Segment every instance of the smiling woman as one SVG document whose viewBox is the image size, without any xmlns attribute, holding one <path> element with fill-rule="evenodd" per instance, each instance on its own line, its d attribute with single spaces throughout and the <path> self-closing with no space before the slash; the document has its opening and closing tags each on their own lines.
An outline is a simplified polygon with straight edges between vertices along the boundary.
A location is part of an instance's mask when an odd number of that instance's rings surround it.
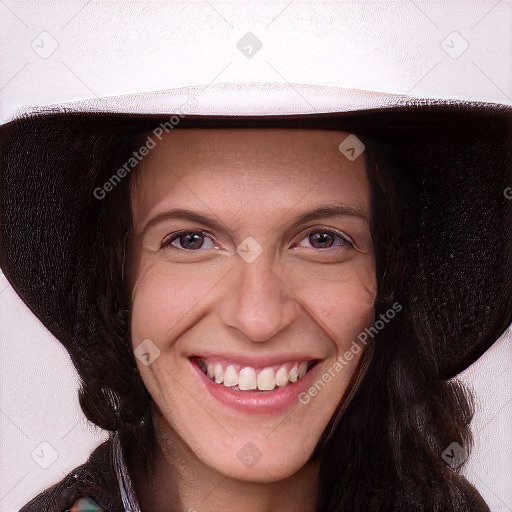
<svg viewBox="0 0 512 512">
<path fill-rule="evenodd" d="M 300 404 L 297 395 L 307 389 L 347 349 L 360 332 L 373 324 L 377 283 L 370 231 L 370 191 L 363 158 L 351 163 L 338 150 L 341 132 L 257 129 L 221 130 L 190 129 L 170 133 L 142 164 L 133 187 L 131 199 L 134 229 L 128 254 L 131 288 L 131 341 L 134 347 L 149 338 L 160 354 L 150 366 L 137 365 L 154 404 L 153 421 L 163 454 L 156 465 L 154 486 L 164 489 L 177 459 L 187 461 L 178 474 L 178 494 L 193 505 L 199 487 L 227 475 L 223 489 L 210 498 L 212 509 L 225 509 L 239 495 L 240 507 L 250 486 L 267 508 L 286 510 L 286 494 L 295 495 L 306 509 L 315 509 L 318 463 L 308 461 L 358 367 L 361 352 L 308 408 Z M 144 509 L 161 509 L 173 496 L 140 492 Z M 260 459 L 255 466 L 240 464 L 240 452 L 249 442 Z M 236 252 L 250 236 L 250 260 Z M 261 483 L 287 480 L 282 489 Z M 347 206 L 326 208 L 338 202 Z M 180 210 L 195 212 L 184 216 Z"/>
<path fill-rule="evenodd" d="M 498 119 L 470 124 L 465 113 L 416 112 L 398 111 L 370 115 L 211 119 L 189 116 L 157 143 L 128 175 L 100 199 L 93 192 L 143 144 L 160 119 L 134 116 L 43 116 L 15 121 L 2 134 L 2 186 L 17 193 L 4 198 L 2 267 L 22 297 L 66 347 L 81 377 L 80 404 L 88 420 L 113 433 L 85 464 L 25 506 L 22 512 L 83 510 L 95 502 L 99 511 L 334 511 L 489 510 L 477 492 L 460 473 L 462 462 L 451 465 L 442 453 L 451 445 L 470 452 L 471 397 L 457 382 L 448 380 L 474 361 L 510 322 L 510 284 L 496 277 L 506 273 L 510 248 L 497 220 L 510 214 L 502 194 L 508 172 L 507 147 Z M 358 156 L 342 152 L 343 141 L 355 139 L 363 150 Z M 479 309 L 486 295 L 501 298 L 502 309 Z M 480 174 L 484 159 L 496 173 L 491 184 Z M 39 242 L 38 256 L 25 249 L 28 238 Z M 475 266 L 475 251 L 479 258 L 485 255 L 486 268 Z M 460 168 L 473 178 L 460 183 Z M 467 285 L 476 281 L 482 285 L 474 292 Z M 470 204 L 463 219 L 455 214 Z M 450 150 L 442 145 L 450 132 Z M 31 160 L 19 159 L 30 149 Z"/>
</svg>

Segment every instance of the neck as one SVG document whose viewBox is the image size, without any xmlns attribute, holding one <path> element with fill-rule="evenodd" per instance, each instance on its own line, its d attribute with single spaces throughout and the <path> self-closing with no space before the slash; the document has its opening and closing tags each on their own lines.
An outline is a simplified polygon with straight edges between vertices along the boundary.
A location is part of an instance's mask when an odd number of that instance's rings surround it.
<svg viewBox="0 0 512 512">
<path fill-rule="evenodd" d="M 319 458 L 312 460 L 290 477 L 274 482 L 251 482 L 238 480 L 217 471 L 200 460 L 177 434 L 168 428 L 157 412 L 152 415 L 156 438 L 153 463 L 150 474 L 142 474 L 139 464 L 132 464 L 133 484 L 143 511 L 165 511 L 170 510 L 188 512 L 238 512 L 242 510 L 246 512 L 302 512 L 315 510 L 318 494 Z"/>
</svg>

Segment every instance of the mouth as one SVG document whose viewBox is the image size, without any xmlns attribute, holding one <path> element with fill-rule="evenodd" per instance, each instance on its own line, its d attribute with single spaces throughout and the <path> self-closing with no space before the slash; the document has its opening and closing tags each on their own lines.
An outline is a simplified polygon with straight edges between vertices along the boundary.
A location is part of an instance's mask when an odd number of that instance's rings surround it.
<svg viewBox="0 0 512 512">
<path fill-rule="evenodd" d="M 293 384 L 299 380 L 316 364 L 317 360 L 303 361 L 292 361 L 277 365 L 267 366 L 263 368 L 257 368 L 224 361 L 213 361 L 209 359 L 196 358 L 196 363 L 200 370 L 217 384 L 219 384 L 237 391 L 256 391 L 267 392 Z"/>
<path fill-rule="evenodd" d="M 244 412 L 275 413 L 298 402 L 298 395 L 309 387 L 314 379 L 314 374 L 320 360 L 303 358 L 266 366 L 260 365 L 251 366 L 220 358 L 215 356 L 209 357 L 194 356 L 189 358 L 207 392 L 221 402 Z"/>
</svg>

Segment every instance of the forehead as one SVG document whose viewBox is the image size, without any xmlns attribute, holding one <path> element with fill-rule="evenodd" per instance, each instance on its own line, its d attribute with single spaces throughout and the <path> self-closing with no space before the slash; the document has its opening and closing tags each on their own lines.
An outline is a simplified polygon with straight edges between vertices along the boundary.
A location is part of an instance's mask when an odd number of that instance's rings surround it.
<svg viewBox="0 0 512 512">
<path fill-rule="evenodd" d="M 369 190 L 364 153 L 354 161 L 349 161 L 337 147 L 350 133 L 340 131 L 324 130 L 248 128 L 236 129 L 189 129 L 174 130 L 165 135 L 142 161 L 132 192 L 132 202 L 134 217 L 140 219 L 148 215 L 162 203 L 192 202 L 208 206 L 227 205 L 239 211 L 250 208 L 276 209 L 280 205 L 285 209 L 299 202 L 305 205 L 342 200 L 364 210 L 369 211 Z"/>
</svg>

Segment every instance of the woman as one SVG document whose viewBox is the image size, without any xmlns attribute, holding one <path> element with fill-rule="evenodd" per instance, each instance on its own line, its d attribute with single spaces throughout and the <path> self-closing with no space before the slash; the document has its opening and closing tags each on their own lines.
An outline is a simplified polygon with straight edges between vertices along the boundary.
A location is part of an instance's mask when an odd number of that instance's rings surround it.
<svg viewBox="0 0 512 512">
<path fill-rule="evenodd" d="M 3 220 L 2 269 L 19 294 L 68 350 L 82 380 L 80 403 L 88 419 L 114 434 L 94 452 L 89 461 L 21 510 L 337 510 L 489 510 L 476 490 L 460 475 L 461 464 L 449 464 L 442 453 L 454 444 L 470 452 L 471 397 L 458 384 L 446 381 L 477 359 L 509 324 L 512 300 L 510 275 L 511 241 L 502 219 L 510 219 L 510 203 L 502 195 L 510 179 L 510 142 L 505 125 L 511 113 L 499 109 L 417 107 L 302 117 L 183 117 L 178 128 L 161 131 L 164 119 L 129 116 L 46 115 L 13 122 L 2 133 Z M 39 251 L 35 254 L 26 241 L 37 240 Z"/>
</svg>

